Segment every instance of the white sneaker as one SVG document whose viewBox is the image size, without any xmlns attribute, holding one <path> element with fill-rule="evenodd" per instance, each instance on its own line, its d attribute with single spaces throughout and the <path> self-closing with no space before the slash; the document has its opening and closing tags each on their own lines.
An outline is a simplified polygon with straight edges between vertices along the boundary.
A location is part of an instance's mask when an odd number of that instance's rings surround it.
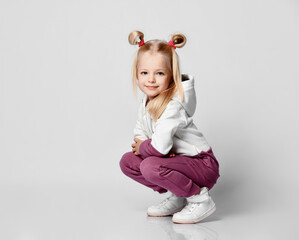
<svg viewBox="0 0 299 240">
<path fill-rule="evenodd" d="M 149 216 L 156 217 L 168 216 L 180 211 L 184 208 L 187 202 L 185 198 L 183 197 L 178 197 L 171 193 L 171 195 L 160 203 L 160 204 L 148 207 L 147 213 Z"/>
<path fill-rule="evenodd" d="M 174 223 L 196 223 L 201 221 L 212 214 L 216 211 L 216 207 L 214 202 L 209 194 L 208 189 L 204 187 L 201 191 L 200 194 L 191 196 L 192 197 L 187 198 L 187 204 L 181 211 L 174 214 L 172 219 Z"/>
</svg>

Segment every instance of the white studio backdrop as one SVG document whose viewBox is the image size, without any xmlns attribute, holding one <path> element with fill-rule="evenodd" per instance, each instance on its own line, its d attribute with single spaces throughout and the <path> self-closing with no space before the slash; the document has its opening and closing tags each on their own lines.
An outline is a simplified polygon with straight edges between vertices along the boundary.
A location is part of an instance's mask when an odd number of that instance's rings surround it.
<svg viewBox="0 0 299 240">
<path fill-rule="evenodd" d="M 183 0 L 145 1 L 141 0 L 115 1 L 76 0 L 60 1 L 16 1 L 1 0 L 0 5 L 0 186 L 21 185 L 27 186 L 64 184 L 93 185 L 105 189 L 121 189 L 128 198 L 131 193 L 151 194 L 147 189 L 132 182 L 121 173 L 117 164 L 122 154 L 130 150 L 139 100 L 134 100 L 131 81 L 131 66 L 134 54 L 139 47 L 129 45 L 127 38 L 131 31 L 140 29 L 145 35 L 145 40 L 159 38 L 168 41 L 172 33 L 181 32 L 187 36 L 186 47 L 176 50 L 180 57 L 182 72 L 195 76 L 198 103 L 194 121 L 212 146 L 221 166 L 221 177 L 214 190 L 216 197 L 224 201 L 218 205 L 229 209 L 232 196 L 241 200 L 248 197 L 248 193 L 257 188 L 270 200 L 278 190 L 292 194 L 298 193 L 298 159 L 297 154 L 299 130 L 298 125 L 299 81 L 299 2 L 294 0 L 215 1 Z"/>
</svg>

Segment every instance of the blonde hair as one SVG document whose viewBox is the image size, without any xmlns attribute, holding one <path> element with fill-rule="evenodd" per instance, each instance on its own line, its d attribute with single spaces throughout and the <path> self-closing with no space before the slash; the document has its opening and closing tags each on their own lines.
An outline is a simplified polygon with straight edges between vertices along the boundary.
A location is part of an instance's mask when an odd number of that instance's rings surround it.
<svg viewBox="0 0 299 240">
<path fill-rule="evenodd" d="M 181 76 L 179 64 L 178 56 L 174 48 L 165 41 L 156 39 L 154 40 L 150 40 L 145 43 L 139 48 L 134 57 L 132 69 L 133 89 L 135 97 L 137 96 L 137 82 L 138 62 L 141 55 L 146 52 L 149 51 L 153 53 L 159 53 L 163 54 L 166 58 L 169 67 L 172 74 L 172 78 L 169 87 L 154 98 L 147 103 L 147 109 L 156 123 L 157 119 L 158 120 L 166 108 L 166 107 L 174 95 L 177 91 L 181 99 L 183 102 L 183 89 L 181 81 Z M 144 38 L 144 34 L 139 31 L 134 31 L 129 34 L 128 40 L 130 44 L 135 45 L 139 45 Z M 175 33 L 171 35 L 171 40 L 174 44 L 176 48 L 180 48 L 184 46 L 186 42 L 186 38 L 183 34 Z"/>
</svg>

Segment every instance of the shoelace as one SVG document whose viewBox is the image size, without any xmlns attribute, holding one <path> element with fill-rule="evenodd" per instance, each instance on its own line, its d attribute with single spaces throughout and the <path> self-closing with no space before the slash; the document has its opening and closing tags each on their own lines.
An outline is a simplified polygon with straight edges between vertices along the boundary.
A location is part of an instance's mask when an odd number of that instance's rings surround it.
<svg viewBox="0 0 299 240">
<path fill-rule="evenodd" d="M 185 213 L 189 213 L 193 211 L 195 207 L 199 206 L 200 204 L 205 202 L 210 198 L 205 198 L 207 199 L 202 199 L 202 201 L 198 202 L 188 202 L 184 209 L 182 211 Z"/>
<path fill-rule="evenodd" d="M 200 202 L 191 202 L 191 203 L 189 202 L 182 211 L 182 212 L 186 213 L 187 212 L 189 213 L 193 211 L 195 207 L 196 207 L 202 203 Z"/>
<path fill-rule="evenodd" d="M 170 199 L 171 197 L 172 196 L 168 197 L 165 199 L 160 203 L 159 202 L 159 206 L 164 206 Z"/>
</svg>

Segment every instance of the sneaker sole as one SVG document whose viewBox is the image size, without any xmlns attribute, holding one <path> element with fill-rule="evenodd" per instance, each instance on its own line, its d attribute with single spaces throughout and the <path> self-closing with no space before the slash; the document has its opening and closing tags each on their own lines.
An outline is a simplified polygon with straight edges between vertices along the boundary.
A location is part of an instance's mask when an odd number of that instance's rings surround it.
<svg viewBox="0 0 299 240">
<path fill-rule="evenodd" d="M 185 206 L 184 204 L 184 206 L 177 209 L 171 212 L 162 214 L 154 214 L 147 212 L 147 215 L 153 217 L 164 217 L 173 215 L 173 214 L 178 212 L 182 210 Z"/>
<path fill-rule="evenodd" d="M 195 220 L 191 221 L 185 220 L 187 221 L 181 220 L 183 221 L 179 220 L 173 220 L 175 219 L 171 220 L 175 223 L 184 224 L 192 224 L 197 223 L 203 220 L 213 214 L 216 210 L 216 205 L 213 206 L 215 207 L 213 207 L 208 211 L 201 217 Z"/>
</svg>

